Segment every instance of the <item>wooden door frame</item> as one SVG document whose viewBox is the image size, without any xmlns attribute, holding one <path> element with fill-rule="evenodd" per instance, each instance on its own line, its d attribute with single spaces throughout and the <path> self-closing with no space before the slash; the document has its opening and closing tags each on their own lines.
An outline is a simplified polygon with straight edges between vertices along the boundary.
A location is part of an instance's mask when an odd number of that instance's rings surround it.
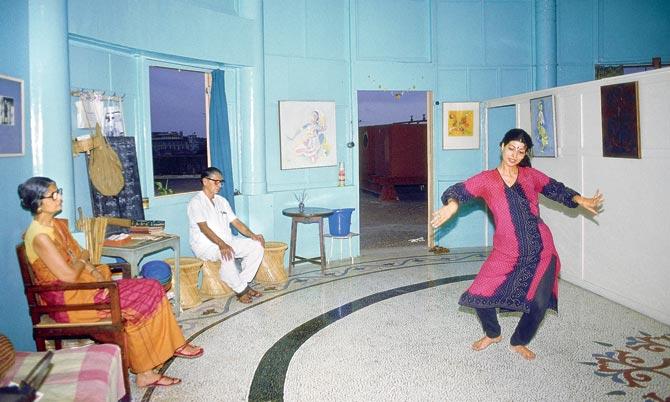
<svg viewBox="0 0 670 402">
<path fill-rule="evenodd" d="M 433 92 L 427 89 L 426 94 L 426 132 L 427 138 L 426 137 L 427 182 L 427 242 L 426 240 L 427 249 L 431 249 L 435 246 L 434 231 L 432 228 L 430 223 L 433 209 L 433 180 L 434 176 L 433 167 L 433 141 L 434 137 L 433 110 Z"/>
</svg>

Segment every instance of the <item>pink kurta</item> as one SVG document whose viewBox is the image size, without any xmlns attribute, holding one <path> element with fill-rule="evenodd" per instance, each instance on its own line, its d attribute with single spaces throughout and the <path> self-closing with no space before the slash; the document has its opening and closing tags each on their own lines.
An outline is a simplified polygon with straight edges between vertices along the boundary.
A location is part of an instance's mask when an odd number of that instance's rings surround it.
<svg viewBox="0 0 670 402">
<path fill-rule="evenodd" d="M 443 193 L 442 200 L 445 204 L 450 199 L 455 199 L 461 204 L 475 198 L 482 198 L 486 203 L 494 219 L 495 231 L 493 241 L 493 250 L 482 266 L 472 285 L 461 297 L 459 304 L 476 308 L 500 308 L 525 312 L 529 312 L 529 304 L 535 297 L 538 286 L 553 259 L 555 266 L 555 276 L 548 308 L 557 310 L 558 285 L 557 279 L 560 269 L 560 263 L 549 228 L 542 220 L 539 213 L 539 194 L 572 208 L 578 205 L 571 199 L 578 193 L 533 168 L 520 166 L 517 181 L 511 186 L 507 186 L 497 169 L 485 171 L 450 187 Z"/>
</svg>

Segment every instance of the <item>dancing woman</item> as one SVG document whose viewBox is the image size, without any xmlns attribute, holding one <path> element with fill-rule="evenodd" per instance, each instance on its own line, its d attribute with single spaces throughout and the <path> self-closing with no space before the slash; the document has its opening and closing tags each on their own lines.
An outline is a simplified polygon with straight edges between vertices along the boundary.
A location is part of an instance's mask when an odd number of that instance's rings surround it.
<svg viewBox="0 0 670 402">
<path fill-rule="evenodd" d="M 432 214 L 431 224 L 433 228 L 439 227 L 456 213 L 460 205 L 475 198 L 483 198 L 493 216 L 495 226 L 493 249 L 468 290 L 461 296 L 459 304 L 474 308 L 486 335 L 472 344 L 472 349 L 479 351 L 502 340 L 496 309 L 519 311 L 523 314 L 510 341 L 512 349 L 528 360 L 535 359 L 535 354 L 527 346 L 531 341 L 544 317 L 547 308 L 557 310 L 558 283 L 560 263 L 550 230 L 540 217 L 538 201 L 540 194 L 571 208 L 582 207 L 594 214 L 598 214 L 602 207 L 603 195 L 597 190 L 593 198 L 587 198 L 531 167 L 528 155 L 533 145 L 531 137 L 523 129 L 512 129 L 506 133 L 501 143 L 501 162 L 497 168 L 479 173 L 463 182 L 449 187 L 442 195 L 443 206 Z"/>
</svg>

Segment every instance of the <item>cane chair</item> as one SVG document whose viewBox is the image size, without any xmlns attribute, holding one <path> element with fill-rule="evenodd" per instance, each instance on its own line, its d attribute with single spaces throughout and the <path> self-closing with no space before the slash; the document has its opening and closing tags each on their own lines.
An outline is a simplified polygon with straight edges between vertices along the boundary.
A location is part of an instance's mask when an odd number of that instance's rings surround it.
<svg viewBox="0 0 670 402">
<path fill-rule="evenodd" d="M 131 395 L 128 370 L 129 364 L 127 349 L 126 334 L 122 319 L 118 287 L 116 282 L 112 281 L 81 283 L 63 283 L 47 285 L 36 285 L 33 271 L 26 254 L 25 246 L 22 242 L 16 248 L 17 254 L 32 324 L 34 340 L 38 351 L 46 351 L 46 340 L 53 340 L 56 349 L 61 349 L 63 339 L 80 338 L 90 338 L 98 342 L 113 343 L 119 346 L 121 350 L 125 390 L 126 394 L 124 399 L 131 400 Z M 86 289 L 107 289 L 109 296 L 109 302 L 71 305 L 46 305 L 41 302 L 39 294 L 47 292 Z M 47 313 L 74 311 L 82 310 L 106 310 L 112 312 L 110 317 L 97 322 L 65 323 L 56 322 L 49 317 Z M 121 268 L 125 276 L 129 270 L 119 264 L 111 264 L 115 270 Z"/>
</svg>

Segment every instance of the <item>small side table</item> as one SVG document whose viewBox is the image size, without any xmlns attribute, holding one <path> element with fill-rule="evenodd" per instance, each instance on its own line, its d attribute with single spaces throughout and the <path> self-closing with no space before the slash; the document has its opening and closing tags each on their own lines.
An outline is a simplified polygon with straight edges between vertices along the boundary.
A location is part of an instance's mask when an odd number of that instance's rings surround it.
<svg viewBox="0 0 670 402">
<path fill-rule="evenodd" d="M 333 247 L 335 240 L 338 240 L 340 244 L 340 259 L 344 258 L 343 257 L 343 242 L 348 239 L 348 244 L 349 256 L 352 265 L 354 263 L 354 259 L 352 249 L 352 237 L 360 235 L 354 232 L 351 232 L 346 235 L 342 236 L 336 236 L 329 234 L 325 234 L 324 236 L 330 239 L 330 246 L 329 261 L 332 261 L 333 253 Z"/>
<path fill-rule="evenodd" d="M 289 263 L 289 276 L 293 268 L 296 263 L 310 262 L 316 264 L 320 264 L 322 273 L 325 272 L 326 264 L 326 260 L 324 242 L 323 218 L 332 215 L 333 211 L 327 208 L 307 207 L 302 209 L 296 208 L 288 208 L 283 210 L 282 214 L 292 218 Z M 307 258 L 296 255 L 297 223 L 302 223 L 306 224 L 315 223 L 319 223 L 319 233 L 320 257 Z"/>
</svg>

